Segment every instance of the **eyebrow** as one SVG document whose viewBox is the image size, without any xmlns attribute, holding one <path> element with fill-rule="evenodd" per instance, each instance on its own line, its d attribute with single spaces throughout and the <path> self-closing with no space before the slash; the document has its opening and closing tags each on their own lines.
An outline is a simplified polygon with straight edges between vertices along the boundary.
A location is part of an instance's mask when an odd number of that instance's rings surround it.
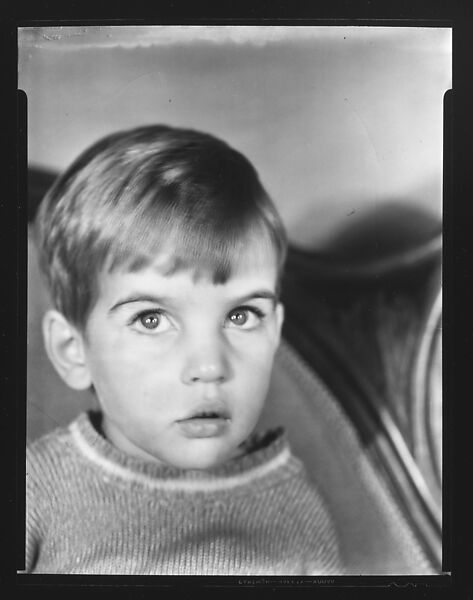
<svg viewBox="0 0 473 600">
<path fill-rule="evenodd" d="M 169 304 L 172 300 L 171 298 L 163 296 L 156 296 L 147 294 L 133 293 L 114 304 L 108 311 L 110 313 L 122 306 L 130 303 L 143 302 L 148 302 L 156 304 Z"/>
<path fill-rule="evenodd" d="M 120 307 L 127 304 L 141 302 L 148 302 L 156 304 L 165 305 L 173 304 L 173 297 L 151 295 L 147 294 L 134 293 L 120 300 L 111 307 L 108 312 L 111 313 Z M 268 290 L 258 290 L 238 298 L 231 302 L 231 304 L 238 305 L 242 304 L 251 300 L 261 299 L 270 300 L 275 306 L 277 302 L 277 297 L 275 293 Z"/>
<path fill-rule="evenodd" d="M 264 299 L 271 300 L 275 305 L 277 302 L 277 298 L 276 293 L 272 292 L 268 290 L 259 290 L 239 298 L 235 300 L 234 304 L 241 304 L 246 302 L 250 300 L 259 299 Z"/>
</svg>

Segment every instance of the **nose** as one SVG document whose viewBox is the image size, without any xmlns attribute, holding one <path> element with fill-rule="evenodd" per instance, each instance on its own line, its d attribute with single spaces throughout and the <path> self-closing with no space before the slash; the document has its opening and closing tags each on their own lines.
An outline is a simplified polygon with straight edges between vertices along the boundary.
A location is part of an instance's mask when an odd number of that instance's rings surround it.
<svg viewBox="0 0 473 600">
<path fill-rule="evenodd" d="M 186 352 L 186 358 L 182 372 L 182 379 L 185 384 L 200 383 L 222 383 L 228 379 L 230 374 L 230 368 L 227 351 L 225 347 L 225 343 L 216 336 L 212 336 L 205 339 L 198 339 L 193 343 L 189 343 Z"/>
</svg>

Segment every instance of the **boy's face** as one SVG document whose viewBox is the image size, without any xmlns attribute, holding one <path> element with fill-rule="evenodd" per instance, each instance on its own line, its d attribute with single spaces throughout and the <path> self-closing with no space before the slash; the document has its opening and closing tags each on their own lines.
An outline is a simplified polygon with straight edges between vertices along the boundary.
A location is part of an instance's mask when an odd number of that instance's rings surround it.
<svg viewBox="0 0 473 600">
<path fill-rule="evenodd" d="M 160 268 L 160 257 L 150 266 L 136 272 L 117 271 L 104 275 L 100 285 L 100 296 L 89 317 L 84 342 L 86 363 L 104 415 L 103 426 L 105 434 L 114 445 L 131 455 L 186 469 L 207 469 L 238 454 L 238 447 L 252 432 L 262 409 L 268 389 L 274 355 L 279 342 L 283 311 L 275 296 L 277 274 L 274 253 L 254 243 L 239 260 L 239 265 L 227 283 L 215 285 L 209 278 L 194 279 L 188 270 L 165 276 Z"/>
</svg>

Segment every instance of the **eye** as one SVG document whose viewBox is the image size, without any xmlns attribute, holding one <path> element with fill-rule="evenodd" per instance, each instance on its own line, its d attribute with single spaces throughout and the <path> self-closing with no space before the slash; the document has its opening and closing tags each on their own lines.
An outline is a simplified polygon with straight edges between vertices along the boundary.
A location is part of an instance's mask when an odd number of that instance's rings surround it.
<svg viewBox="0 0 473 600">
<path fill-rule="evenodd" d="M 173 327 L 166 315 L 162 311 L 154 310 L 142 312 L 133 318 L 131 323 L 134 327 L 136 329 L 141 332 L 152 333 L 162 333 Z"/>
<path fill-rule="evenodd" d="M 248 330 L 256 328 L 261 323 L 265 316 L 261 310 L 255 307 L 240 307 L 233 310 L 227 316 L 228 327 Z"/>
</svg>

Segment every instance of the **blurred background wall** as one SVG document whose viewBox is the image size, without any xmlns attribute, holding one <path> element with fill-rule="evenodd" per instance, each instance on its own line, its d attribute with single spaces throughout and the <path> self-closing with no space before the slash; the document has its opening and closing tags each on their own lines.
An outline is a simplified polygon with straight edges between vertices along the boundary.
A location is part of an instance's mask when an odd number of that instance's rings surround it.
<svg viewBox="0 0 473 600">
<path fill-rule="evenodd" d="M 130 27 L 85 27 L 23 28 L 19 30 L 19 86 L 28 96 L 28 151 L 30 168 L 57 172 L 66 167 L 87 145 L 114 130 L 156 122 L 201 129 L 221 137 L 251 158 L 280 211 L 294 245 L 316 249 L 335 247 L 339 233 L 368 221 L 375 252 L 390 235 L 397 238 L 400 230 L 409 230 L 412 239 L 427 237 L 441 224 L 442 208 L 443 95 L 451 86 L 451 30 L 436 28 L 322 27 Z M 48 301 L 37 272 L 35 246 L 30 239 L 28 307 L 28 438 L 74 416 L 79 404 L 91 401 L 67 389 L 52 371 L 43 351 L 39 321 Z"/>
<path fill-rule="evenodd" d="M 19 85 L 28 95 L 29 164 L 60 170 L 91 142 L 114 130 L 155 122 L 198 128 L 220 136 L 249 156 L 279 208 L 295 243 L 317 247 L 327 243 L 348 217 L 353 221 L 364 218 L 364 213 L 384 203 L 409 203 L 438 218 L 441 214 L 443 94 L 451 85 L 451 30 L 433 28 L 318 27 L 93 27 L 27 28 L 20 30 L 19 59 Z"/>
</svg>

